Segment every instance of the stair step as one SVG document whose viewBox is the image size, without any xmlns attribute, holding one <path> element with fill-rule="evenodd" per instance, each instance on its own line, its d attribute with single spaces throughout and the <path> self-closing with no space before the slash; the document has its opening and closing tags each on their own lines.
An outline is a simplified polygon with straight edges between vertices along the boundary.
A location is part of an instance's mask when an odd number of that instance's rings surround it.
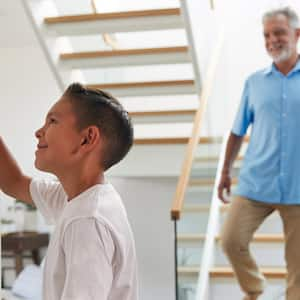
<svg viewBox="0 0 300 300">
<path fill-rule="evenodd" d="M 178 270 L 179 277 L 180 276 L 187 276 L 185 275 L 193 276 L 197 276 L 199 272 L 199 266 L 179 266 L 177 270 Z"/>
<path fill-rule="evenodd" d="M 197 176 L 197 174 L 201 174 L 205 173 L 209 174 L 214 177 L 216 176 L 217 169 L 219 161 L 220 158 L 216 156 L 207 156 L 209 155 L 208 153 L 206 157 L 196 157 L 193 162 L 192 171 L 192 175 L 190 176 Z M 242 162 L 242 157 L 239 157 L 241 158 L 235 160 L 232 170 L 232 176 L 237 176 Z"/>
<path fill-rule="evenodd" d="M 141 111 L 129 112 L 129 114 L 135 124 L 142 123 L 162 123 L 171 122 L 175 123 L 184 122 L 192 122 L 194 118 L 196 111 L 196 109 L 183 109 L 179 110 L 175 110 L 145 111 Z"/>
<path fill-rule="evenodd" d="M 285 267 L 284 252 L 284 239 L 282 234 L 277 235 L 273 234 L 268 235 L 264 234 L 256 234 L 250 246 L 250 250 L 259 266 L 268 267 Z M 194 235 L 187 232 L 178 234 L 178 261 L 180 265 L 188 266 L 193 265 L 199 265 L 202 258 L 205 239 L 205 233 L 201 234 L 195 233 Z M 214 262 L 215 266 L 230 266 L 228 259 L 219 245 L 220 237 L 216 237 L 216 243 L 214 251 Z M 203 227 L 198 221 L 199 225 Z"/>
<path fill-rule="evenodd" d="M 197 157 L 194 159 L 194 163 L 213 162 L 217 163 L 219 160 L 219 156 L 214 156 L 212 157 Z M 235 161 L 241 161 L 243 160 L 243 156 L 238 156 L 240 157 L 237 157 Z"/>
<path fill-rule="evenodd" d="M 265 277 L 269 279 L 283 279 L 286 277 L 287 273 L 286 269 L 284 268 L 261 268 L 261 270 Z M 224 277 L 228 278 L 235 277 L 233 270 L 229 267 L 215 267 L 217 268 L 213 268 L 210 270 L 210 274 L 211 278 L 224 278 Z"/>
<path fill-rule="evenodd" d="M 131 32 L 153 30 L 159 30 L 183 28 L 184 26 L 183 21 L 180 15 L 180 8 L 172 8 L 168 9 L 163 9 L 145 10 L 122 12 L 107 13 L 87 14 L 52 17 L 45 18 L 44 22 L 50 29 L 55 31 L 57 35 L 66 36 L 81 35 L 105 33 L 126 32 Z"/>
<path fill-rule="evenodd" d="M 281 234 L 256 234 L 253 239 L 252 242 L 257 243 L 283 243 L 284 241 L 284 236 Z M 178 235 L 178 241 L 181 243 L 188 242 L 192 242 L 196 243 L 203 242 L 205 239 L 205 234 L 182 234 Z M 216 236 L 216 241 L 220 241 L 220 236 Z"/>
<path fill-rule="evenodd" d="M 157 138 L 136 138 L 134 142 L 137 145 L 142 145 L 161 144 L 187 144 L 189 140 L 189 137 L 159 137 Z M 200 138 L 199 139 L 199 144 L 208 144 L 213 143 L 215 139 L 210 137 L 202 137 Z"/>
<path fill-rule="evenodd" d="M 140 96 L 168 95 L 191 94 L 195 94 L 196 92 L 194 80 L 176 80 L 172 81 L 160 81 L 142 82 L 120 83 L 98 84 L 88 84 L 88 86 L 92 88 L 96 88 L 106 90 L 110 92 L 117 97 Z"/>
<path fill-rule="evenodd" d="M 231 267 L 215 267 L 210 270 L 210 277 L 214 279 L 221 278 L 232 278 L 236 277 Z M 282 279 L 286 278 L 287 272 L 285 268 L 277 268 L 271 267 L 273 268 L 261 268 L 261 270 L 265 277 L 269 279 Z M 179 266 L 178 269 L 178 274 L 182 276 L 198 276 L 200 270 L 199 266 Z"/>
<path fill-rule="evenodd" d="M 213 178 L 200 178 L 195 179 L 191 179 L 189 182 L 189 186 L 213 186 L 215 183 L 215 179 Z M 235 176 L 233 179 L 232 177 L 232 183 L 233 185 L 237 184 L 238 180 Z"/>
<path fill-rule="evenodd" d="M 78 53 L 65 53 L 60 55 L 61 62 L 64 67 L 71 68 L 79 68 L 79 69 L 122 66 L 150 65 L 157 64 L 164 64 L 187 63 L 192 62 L 188 53 L 188 47 L 183 46 L 181 47 L 149 48 L 145 49 L 130 49 L 107 51 L 80 52 Z"/>
</svg>

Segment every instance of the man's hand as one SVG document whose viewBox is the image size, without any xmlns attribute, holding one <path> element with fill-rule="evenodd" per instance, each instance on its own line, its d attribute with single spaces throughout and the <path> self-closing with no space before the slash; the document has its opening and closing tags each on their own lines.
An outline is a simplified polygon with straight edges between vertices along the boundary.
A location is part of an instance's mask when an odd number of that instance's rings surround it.
<svg viewBox="0 0 300 300">
<path fill-rule="evenodd" d="M 222 173 L 220 181 L 218 188 L 218 196 L 221 201 L 226 204 L 230 202 L 227 197 L 229 196 L 230 196 L 231 190 L 231 177 L 229 173 L 230 172 L 222 172 Z M 225 195 L 224 197 L 224 189 L 226 190 L 227 198 Z"/>
</svg>

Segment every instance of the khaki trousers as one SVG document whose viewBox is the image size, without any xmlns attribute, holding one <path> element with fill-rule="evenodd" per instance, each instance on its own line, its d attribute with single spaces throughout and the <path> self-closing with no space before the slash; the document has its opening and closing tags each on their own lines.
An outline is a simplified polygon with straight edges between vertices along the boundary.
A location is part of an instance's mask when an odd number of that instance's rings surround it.
<svg viewBox="0 0 300 300">
<path fill-rule="evenodd" d="M 283 223 L 285 239 L 285 258 L 287 266 L 287 283 L 286 300 L 300 300 L 300 205 L 273 205 L 247 199 L 239 196 L 235 196 L 232 201 L 227 218 L 222 229 L 221 237 L 221 241 L 224 252 L 228 256 L 241 287 L 244 292 L 249 295 L 254 294 L 259 294 L 263 292 L 265 280 L 249 251 L 249 244 L 255 232 L 263 221 L 276 209 L 279 213 Z"/>
</svg>

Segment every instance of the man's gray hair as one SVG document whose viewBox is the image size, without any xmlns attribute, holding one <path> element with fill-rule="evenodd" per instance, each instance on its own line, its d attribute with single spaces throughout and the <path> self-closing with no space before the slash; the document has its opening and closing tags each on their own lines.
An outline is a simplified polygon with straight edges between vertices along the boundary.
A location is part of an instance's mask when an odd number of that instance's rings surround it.
<svg viewBox="0 0 300 300">
<path fill-rule="evenodd" d="M 284 15 L 288 20 L 291 27 L 295 29 L 300 28 L 300 23 L 299 18 L 297 14 L 294 10 L 289 7 L 281 7 L 283 8 L 279 8 L 268 11 L 265 13 L 264 14 L 262 18 L 263 24 L 266 20 L 279 15 Z"/>
</svg>

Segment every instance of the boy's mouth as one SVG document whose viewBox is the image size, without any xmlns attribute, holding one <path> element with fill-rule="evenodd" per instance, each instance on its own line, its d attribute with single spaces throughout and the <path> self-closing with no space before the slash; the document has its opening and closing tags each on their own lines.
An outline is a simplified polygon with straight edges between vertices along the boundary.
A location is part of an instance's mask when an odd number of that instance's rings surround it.
<svg viewBox="0 0 300 300">
<path fill-rule="evenodd" d="M 48 147 L 47 145 L 38 144 L 37 147 L 37 149 L 44 149 Z"/>
</svg>

